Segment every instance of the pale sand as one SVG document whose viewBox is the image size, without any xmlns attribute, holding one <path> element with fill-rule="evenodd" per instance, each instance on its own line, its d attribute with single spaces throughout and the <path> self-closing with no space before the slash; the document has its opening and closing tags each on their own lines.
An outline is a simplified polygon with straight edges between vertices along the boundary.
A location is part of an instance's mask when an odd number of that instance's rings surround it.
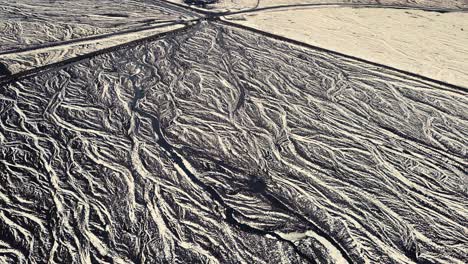
<svg viewBox="0 0 468 264">
<path fill-rule="evenodd" d="M 443 14 L 434 12 L 385 9 L 320 8 L 316 9 L 296 9 L 271 11 L 226 17 L 237 23 L 335 51 L 357 57 L 453 84 L 468 87 L 468 13 L 449 13 Z M 246 20 L 237 20 L 242 17 Z"/>
<path fill-rule="evenodd" d="M 394 6 L 398 6 L 416 8 L 429 8 L 464 9 L 468 8 L 468 0 L 218 0 L 217 2 L 206 6 L 205 8 L 192 5 L 192 8 L 201 10 L 206 9 L 216 12 L 247 10 L 257 8 L 273 7 L 291 5 L 302 5 L 306 4 L 313 5 L 357 5 Z M 181 4 L 189 6 L 184 0 L 167 0 L 165 1 Z"/>
<path fill-rule="evenodd" d="M 168 26 L 149 29 L 117 35 L 95 40 L 85 40 L 72 43 L 30 50 L 8 54 L 0 55 L 0 62 L 6 65 L 13 74 L 59 62 L 65 60 L 96 51 L 131 42 L 135 40 L 148 37 L 152 35 L 174 30 L 182 27 L 182 25 L 168 25 Z"/>
</svg>

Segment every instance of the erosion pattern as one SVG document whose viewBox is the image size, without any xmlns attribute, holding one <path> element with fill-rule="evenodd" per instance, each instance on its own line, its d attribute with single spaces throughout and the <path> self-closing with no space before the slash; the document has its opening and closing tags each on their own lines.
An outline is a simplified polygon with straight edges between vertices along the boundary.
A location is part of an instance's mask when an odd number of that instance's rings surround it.
<svg viewBox="0 0 468 264">
<path fill-rule="evenodd" d="M 154 23 L 163 22 L 169 20 L 187 19 L 191 17 L 190 12 L 169 7 L 163 2 L 155 0 L 148 1 L 140 0 L 123 1 L 119 0 L 84 0 L 76 1 L 54 0 L 26 0 L 18 1 L 0 0 L 0 33 L 0 52 L 12 51 L 51 43 L 70 40 L 97 35 L 107 34 L 119 31 L 132 29 Z"/>
<path fill-rule="evenodd" d="M 101 52 L 106 49 L 112 49 L 136 41 L 143 41 L 147 38 L 154 35 L 175 29 L 183 26 L 178 23 L 172 23 L 170 24 L 164 24 L 153 26 L 149 26 L 149 29 L 139 28 L 134 32 L 119 34 L 118 35 L 101 39 L 88 41 L 78 41 L 72 44 L 58 45 L 56 47 L 40 48 L 23 52 L 18 52 L 0 55 L 0 79 L 5 78 L 13 74 L 24 72 L 28 70 L 34 69 L 39 67 L 61 62 L 70 59 L 95 52 Z"/>
<path fill-rule="evenodd" d="M 468 8 L 468 0 L 166 0 L 171 2 L 188 4 L 215 11 L 246 9 L 255 9 L 268 7 L 289 6 L 312 6 L 330 5 L 365 6 L 367 5 L 379 7 L 379 6 L 423 9 L 459 10 L 466 9 Z"/>
<path fill-rule="evenodd" d="M 373 263 L 464 263 L 467 251 L 467 182 L 466 168 L 468 129 L 468 99 L 466 91 L 425 82 L 378 67 L 319 51 L 291 45 L 216 22 L 203 22 L 171 35 L 126 49 L 122 49 L 4 84 L 0 88 L 0 263 Z"/>
</svg>

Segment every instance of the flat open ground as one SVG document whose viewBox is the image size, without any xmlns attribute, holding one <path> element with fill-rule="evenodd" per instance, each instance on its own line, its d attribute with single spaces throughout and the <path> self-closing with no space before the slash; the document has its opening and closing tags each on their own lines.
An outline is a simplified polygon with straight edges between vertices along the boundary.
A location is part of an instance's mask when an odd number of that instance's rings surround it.
<svg viewBox="0 0 468 264">
<path fill-rule="evenodd" d="M 382 7 L 407 8 L 412 9 L 428 9 L 451 10 L 466 10 L 468 7 L 468 0 L 221 0 L 217 1 L 203 0 L 166 0 L 170 2 L 193 7 L 202 10 L 208 10 L 214 12 L 219 12 L 262 9 L 291 6 L 308 6 L 312 7 L 329 6 L 344 6 L 367 7 L 365 6 Z"/>
<path fill-rule="evenodd" d="M 392 67 L 461 86 L 468 87 L 468 13 L 455 12 L 451 13 L 440 13 L 415 10 L 361 8 L 339 8 L 299 9 L 282 9 L 230 16 L 226 17 L 236 23 L 296 40 L 316 46 L 339 52 L 348 55 L 387 65 Z"/>
</svg>

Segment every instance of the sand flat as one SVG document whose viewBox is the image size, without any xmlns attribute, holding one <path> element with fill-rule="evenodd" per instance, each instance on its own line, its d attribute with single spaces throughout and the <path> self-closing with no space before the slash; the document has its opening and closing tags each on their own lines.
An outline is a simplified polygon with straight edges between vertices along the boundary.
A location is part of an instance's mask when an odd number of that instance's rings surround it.
<svg viewBox="0 0 468 264">
<path fill-rule="evenodd" d="M 355 5 L 357 6 L 362 5 L 387 6 L 402 7 L 406 7 L 418 9 L 436 8 L 441 9 L 459 10 L 468 8 L 468 0 L 267 0 L 269 1 L 261 0 L 219 0 L 214 3 L 204 5 L 192 5 L 193 8 L 202 9 L 206 9 L 215 12 L 235 11 L 266 8 L 282 6 L 295 5 L 340 5 L 344 6 Z M 165 0 L 174 3 L 188 5 L 185 0 Z M 209 2 L 206 0 L 199 0 L 198 3 Z"/>
<path fill-rule="evenodd" d="M 412 72 L 435 79 L 462 86 L 468 87 L 468 13 L 448 13 L 444 14 L 413 10 L 369 9 L 341 8 L 320 8 L 318 9 L 297 9 L 262 12 L 242 16 L 242 20 L 236 20 L 235 22 L 244 25 L 304 42 L 313 45 L 383 64 L 399 69 Z M 226 19 L 239 19 L 241 16 L 231 16 Z"/>
</svg>

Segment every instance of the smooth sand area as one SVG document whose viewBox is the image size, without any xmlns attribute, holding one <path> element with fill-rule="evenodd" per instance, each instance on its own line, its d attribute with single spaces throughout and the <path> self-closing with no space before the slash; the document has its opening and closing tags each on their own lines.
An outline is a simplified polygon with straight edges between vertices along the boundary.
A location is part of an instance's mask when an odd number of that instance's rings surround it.
<svg viewBox="0 0 468 264">
<path fill-rule="evenodd" d="M 290 38 L 331 50 L 357 57 L 453 84 L 468 87 L 468 13 L 442 13 L 411 10 L 379 9 L 375 8 L 318 8 L 316 9 L 296 9 L 261 12 L 228 17 L 237 23 Z"/>
</svg>

